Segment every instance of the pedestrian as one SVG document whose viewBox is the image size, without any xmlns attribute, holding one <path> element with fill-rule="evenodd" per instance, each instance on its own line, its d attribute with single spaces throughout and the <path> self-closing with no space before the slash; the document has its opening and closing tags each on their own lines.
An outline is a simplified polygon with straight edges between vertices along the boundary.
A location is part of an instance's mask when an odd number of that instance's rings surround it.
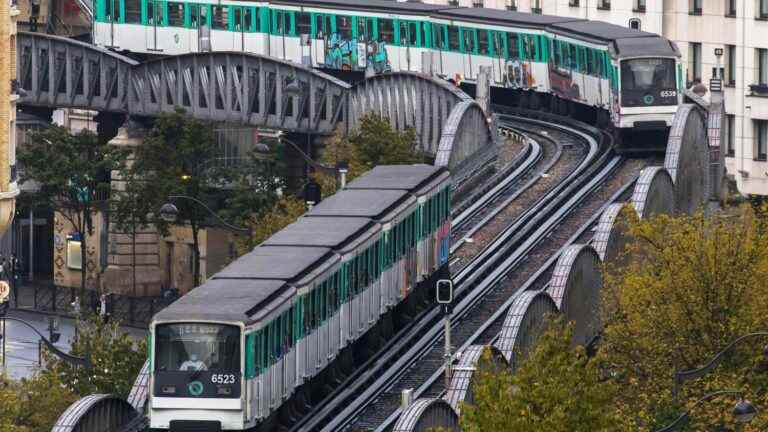
<svg viewBox="0 0 768 432">
<path fill-rule="evenodd" d="M 10 280 L 14 299 L 16 308 L 18 305 L 18 285 L 20 284 L 21 268 L 21 264 L 19 260 L 13 252 L 10 259 Z"/>
<path fill-rule="evenodd" d="M 100 315 L 101 319 L 104 324 L 107 324 L 110 318 L 108 310 L 108 296 L 106 292 L 105 292 L 101 294 L 100 303 Z"/>
<path fill-rule="evenodd" d="M 80 319 L 81 307 L 80 297 L 76 296 L 74 300 L 71 304 L 72 309 L 75 317 L 78 321 Z"/>
</svg>

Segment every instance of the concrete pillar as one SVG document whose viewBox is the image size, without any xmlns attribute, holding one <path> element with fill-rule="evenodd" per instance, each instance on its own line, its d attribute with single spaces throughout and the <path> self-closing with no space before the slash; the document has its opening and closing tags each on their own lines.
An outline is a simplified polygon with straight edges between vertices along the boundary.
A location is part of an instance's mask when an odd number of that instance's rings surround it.
<svg viewBox="0 0 768 432">
<path fill-rule="evenodd" d="M 115 223 L 110 223 L 108 239 L 109 243 L 107 267 L 102 278 L 103 288 L 113 293 L 140 297 L 145 296 L 159 296 L 162 283 L 159 248 L 160 237 L 156 228 L 152 226 L 136 228 L 135 237 L 132 229 L 127 232 L 119 230 Z M 128 120 L 119 130 L 117 136 L 110 141 L 109 145 L 133 149 L 142 144 L 145 130 L 140 126 Z M 117 170 L 112 172 L 112 194 L 119 194 L 125 191 L 126 184 Z M 132 162 L 132 157 L 129 157 L 128 165 Z"/>
<path fill-rule="evenodd" d="M 11 225 L 15 212 L 15 199 L 19 192 L 15 176 L 15 124 L 16 102 L 18 98 L 10 83 L 16 79 L 16 18 L 19 12 L 10 2 L 0 2 L 0 45 L 0 233 L 5 232 Z"/>
</svg>

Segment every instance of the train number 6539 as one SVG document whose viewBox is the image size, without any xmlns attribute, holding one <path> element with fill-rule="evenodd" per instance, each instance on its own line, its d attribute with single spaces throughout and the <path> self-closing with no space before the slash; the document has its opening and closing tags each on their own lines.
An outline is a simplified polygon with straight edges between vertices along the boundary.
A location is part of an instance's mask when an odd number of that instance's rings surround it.
<svg viewBox="0 0 768 432">
<path fill-rule="evenodd" d="M 211 382 L 215 384 L 234 384 L 235 382 L 235 375 L 233 374 L 213 374 L 211 377 Z"/>
<path fill-rule="evenodd" d="M 677 96 L 677 92 L 674 90 L 664 90 L 666 91 L 661 91 L 660 94 L 661 97 L 675 97 Z"/>
</svg>

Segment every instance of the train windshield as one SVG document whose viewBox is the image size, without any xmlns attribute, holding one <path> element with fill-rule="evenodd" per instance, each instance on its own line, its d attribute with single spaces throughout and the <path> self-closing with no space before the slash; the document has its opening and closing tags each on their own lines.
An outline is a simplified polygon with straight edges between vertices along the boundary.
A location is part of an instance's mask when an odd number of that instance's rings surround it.
<svg viewBox="0 0 768 432">
<path fill-rule="evenodd" d="M 196 323 L 161 324 L 155 327 L 155 371 L 225 371 L 235 372 L 240 370 L 240 330 L 236 326 Z"/>
<path fill-rule="evenodd" d="M 675 88 L 675 63 L 673 59 L 651 58 L 642 58 L 622 61 L 621 69 L 622 77 L 621 81 L 623 89 L 628 90 L 648 90 L 656 88 Z"/>
<path fill-rule="evenodd" d="M 655 105 L 677 105 L 677 99 L 675 60 L 666 58 L 640 58 L 621 61 L 621 87 L 622 105 L 627 107 Z"/>
</svg>

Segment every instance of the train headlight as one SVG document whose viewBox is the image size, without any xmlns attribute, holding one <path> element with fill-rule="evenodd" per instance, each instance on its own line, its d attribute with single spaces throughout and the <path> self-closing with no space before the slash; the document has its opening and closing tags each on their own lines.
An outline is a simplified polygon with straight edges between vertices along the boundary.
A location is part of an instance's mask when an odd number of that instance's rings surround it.
<svg viewBox="0 0 768 432">
<path fill-rule="evenodd" d="M 176 387 L 174 386 L 162 386 L 161 391 L 164 394 L 176 394 Z"/>
<path fill-rule="evenodd" d="M 228 396 L 232 394 L 232 388 L 228 386 L 217 386 L 217 394 L 223 396 Z"/>
</svg>

